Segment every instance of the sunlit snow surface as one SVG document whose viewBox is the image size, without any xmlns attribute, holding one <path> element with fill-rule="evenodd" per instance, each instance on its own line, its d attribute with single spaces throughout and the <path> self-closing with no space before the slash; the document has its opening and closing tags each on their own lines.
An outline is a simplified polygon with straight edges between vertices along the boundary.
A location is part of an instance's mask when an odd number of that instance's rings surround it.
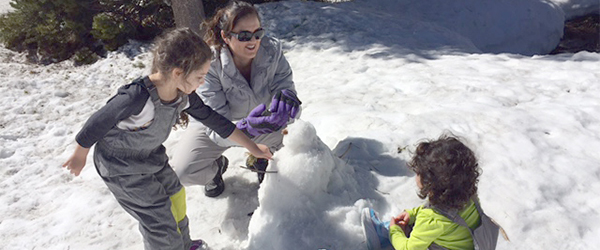
<svg viewBox="0 0 600 250">
<path fill-rule="evenodd" d="M 214 249 L 366 249 L 359 219 L 359 209 L 373 206 L 385 219 L 420 204 L 413 175 L 405 166 L 419 140 L 436 138 L 444 132 L 451 132 L 464 138 L 478 155 L 483 172 L 478 188 L 484 210 L 503 226 L 512 241 L 499 240 L 499 249 L 593 249 L 600 244 L 600 152 L 600 56 L 597 52 L 541 56 L 558 43 L 564 18 L 575 15 L 574 9 L 597 5 L 597 1 L 456 1 L 427 5 L 418 1 L 373 0 L 334 4 L 294 1 L 259 5 L 268 34 L 280 38 L 293 71 L 298 95 L 303 103 L 302 117 L 291 126 L 284 140 L 285 147 L 276 153 L 269 167 L 279 173 L 268 174 L 259 189 L 255 174 L 239 167 L 245 162 L 245 151 L 239 147 L 225 151 L 231 165 L 224 176 L 227 188 L 219 198 L 206 198 L 200 186 L 187 188 L 188 208 L 192 238 L 202 238 Z M 149 72 L 151 56 L 147 45 L 134 42 L 92 65 L 74 68 L 70 62 L 42 66 L 26 63 L 25 56 L 0 47 L 0 205 L 0 240 L 4 249 L 142 249 L 143 245 L 136 221 L 118 205 L 96 172 L 90 158 L 80 177 L 74 177 L 60 167 L 73 151 L 75 135 L 89 116 L 103 105 L 118 87 Z M 165 143 L 169 154 L 183 132 L 177 129 Z"/>
</svg>

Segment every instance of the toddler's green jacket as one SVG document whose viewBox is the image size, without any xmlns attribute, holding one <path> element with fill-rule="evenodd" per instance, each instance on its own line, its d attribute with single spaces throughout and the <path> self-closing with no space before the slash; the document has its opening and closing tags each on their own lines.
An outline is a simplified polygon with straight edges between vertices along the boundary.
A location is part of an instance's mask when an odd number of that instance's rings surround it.
<svg viewBox="0 0 600 250">
<path fill-rule="evenodd" d="M 399 225 L 390 225 L 390 240 L 395 250 L 426 250 L 432 242 L 449 249 L 454 250 L 474 249 L 473 241 L 468 229 L 461 226 L 451 221 L 451 220 L 429 208 L 425 208 L 423 205 L 406 211 L 410 217 L 409 225 L 413 226 L 410 236 L 407 238 Z M 466 208 L 459 212 L 460 216 L 466 221 L 470 228 L 476 228 L 480 223 L 480 218 L 473 200 L 468 203 Z"/>
</svg>

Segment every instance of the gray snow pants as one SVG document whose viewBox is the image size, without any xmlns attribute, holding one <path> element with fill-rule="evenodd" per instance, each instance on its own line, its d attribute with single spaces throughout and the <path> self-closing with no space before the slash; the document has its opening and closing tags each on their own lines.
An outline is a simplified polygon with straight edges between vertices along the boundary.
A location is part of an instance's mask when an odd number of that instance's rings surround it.
<svg viewBox="0 0 600 250">
<path fill-rule="evenodd" d="M 111 192 L 112 192 L 120 205 L 139 222 L 139 228 L 144 240 L 144 246 L 146 250 L 186 250 L 190 248 L 191 242 L 189 234 L 188 219 L 185 215 L 185 190 L 178 180 L 176 175 L 170 166 L 167 163 L 164 168 L 158 172 L 151 174 L 142 174 L 124 175 L 108 177 L 101 176 Z M 172 210 L 172 201 L 179 203 L 179 207 L 183 206 L 183 214 L 175 215 Z M 178 224 L 175 216 L 183 218 Z"/>
<path fill-rule="evenodd" d="M 213 179 L 217 172 L 218 168 L 216 161 L 228 147 L 222 147 L 214 143 L 206 134 L 206 127 L 198 122 L 190 122 L 180 140 L 175 147 L 173 151 L 173 156 L 170 162 L 174 168 L 182 184 L 187 186 L 192 185 L 204 185 Z M 279 130 L 270 134 L 266 134 L 258 136 L 252 139 L 255 143 L 267 145 L 273 153 L 282 147 L 283 134 Z"/>
</svg>

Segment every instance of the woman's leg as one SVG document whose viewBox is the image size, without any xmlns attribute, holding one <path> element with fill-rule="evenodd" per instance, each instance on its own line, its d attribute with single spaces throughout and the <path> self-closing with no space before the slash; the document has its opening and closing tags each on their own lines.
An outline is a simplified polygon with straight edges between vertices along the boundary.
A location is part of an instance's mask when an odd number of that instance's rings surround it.
<svg viewBox="0 0 600 250">
<path fill-rule="evenodd" d="M 252 139 L 255 143 L 259 144 L 263 144 L 267 146 L 271 149 L 272 152 L 275 152 L 279 150 L 283 145 L 282 140 L 283 142 L 283 137 L 282 130 L 281 130 L 268 134 L 266 134 L 260 135 Z"/>
<path fill-rule="evenodd" d="M 213 180 L 219 168 L 216 161 L 227 148 L 219 146 L 212 141 L 205 133 L 205 128 L 201 125 L 193 125 L 191 122 L 190 124 L 173 150 L 173 156 L 170 162 L 178 176 L 182 184 L 187 186 L 192 185 L 205 185 Z"/>
</svg>

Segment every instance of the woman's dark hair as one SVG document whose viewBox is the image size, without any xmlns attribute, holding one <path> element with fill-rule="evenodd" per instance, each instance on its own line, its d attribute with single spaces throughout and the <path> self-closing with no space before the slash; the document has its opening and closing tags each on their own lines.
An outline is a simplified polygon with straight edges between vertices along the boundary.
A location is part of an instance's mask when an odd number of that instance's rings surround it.
<svg viewBox="0 0 600 250">
<path fill-rule="evenodd" d="M 477 192 L 477 185 L 480 172 L 476 157 L 472 151 L 455 137 L 447 135 L 442 135 L 438 140 L 419 143 L 414 156 L 408 165 L 414 172 L 420 176 L 420 180 L 423 187 L 418 193 L 421 199 L 429 198 L 430 204 L 441 209 L 454 209 L 461 210 L 467 203 Z"/>
<path fill-rule="evenodd" d="M 187 77 L 192 71 L 197 70 L 210 61 L 212 57 L 212 52 L 210 48 L 201 37 L 189 28 L 180 28 L 166 32 L 155 40 L 153 51 L 153 59 L 151 72 L 155 73 L 159 72 L 169 77 L 172 70 L 176 68 L 182 69 L 184 73 L 184 77 Z M 189 119 L 186 113 L 182 112 L 176 123 L 183 127 L 187 126 Z"/>
<path fill-rule="evenodd" d="M 226 44 L 221 35 L 222 30 L 227 38 L 239 20 L 250 15 L 256 16 L 260 23 L 260 17 L 256 8 L 252 5 L 246 2 L 238 1 L 231 1 L 226 7 L 219 9 L 213 17 L 207 20 L 202 24 L 203 28 L 206 32 L 204 38 L 207 43 L 219 51 Z"/>
</svg>

